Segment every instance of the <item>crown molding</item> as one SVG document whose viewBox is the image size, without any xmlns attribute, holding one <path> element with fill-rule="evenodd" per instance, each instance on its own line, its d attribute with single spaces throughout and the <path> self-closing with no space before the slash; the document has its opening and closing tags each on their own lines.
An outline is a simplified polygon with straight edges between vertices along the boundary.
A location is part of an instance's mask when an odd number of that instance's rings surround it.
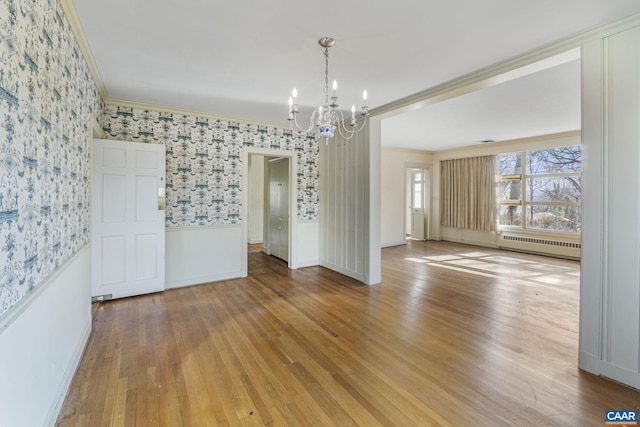
<svg viewBox="0 0 640 427">
<path fill-rule="evenodd" d="M 494 152 L 496 148 L 504 147 L 515 148 L 512 146 L 519 144 L 526 144 L 536 142 L 546 141 L 554 139 L 575 138 L 581 139 L 581 130 L 575 130 L 571 131 L 568 131 L 550 134 L 501 141 L 485 144 L 476 144 L 468 146 L 429 152 L 427 153 L 437 156 L 446 156 L 457 153 L 463 153 L 472 150 L 486 150 Z"/>
<path fill-rule="evenodd" d="M 168 106 L 125 100 L 112 98 L 108 98 L 103 101 L 107 105 L 126 107 L 135 109 L 150 110 L 175 114 L 207 118 L 218 119 L 228 121 L 240 122 L 250 124 L 280 128 L 285 129 L 289 129 L 289 127 L 282 123 L 265 121 L 254 120 L 246 118 L 220 114 L 199 110 L 188 109 L 177 107 Z"/>
<path fill-rule="evenodd" d="M 573 49 L 577 49 L 588 42 L 606 37 L 636 27 L 640 25 L 640 12 L 622 19 L 543 47 L 479 70 L 473 72 L 460 77 L 370 110 L 371 115 L 382 118 L 391 117 L 400 113 L 417 109 L 492 85 L 496 78 L 519 69 L 547 59 L 552 56 L 560 55 Z"/>
<path fill-rule="evenodd" d="M 554 139 L 571 138 L 581 138 L 581 130 L 568 131 L 534 136 L 500 141 L 484 144 L 474 144 L 466 146 L 434 151 L 402 148 L 396 147 L 382 146 L 383 150 L 412 153 L 425 155 L 438 156 L 444 156 L 457 153 L 467 153 L 471 150 L 487 150 L 494 151 L 493 149 L 507 146 L 512 147 L 517 144 L 524 144 L 545 141 Z"/>
<path fill-rule="evenodd" d="M 93 55 L 81 22 L 74 4 L 73 0 L 58 0 L 59 3 L 65 15 L 78 44 L 92 76 L 101 97 L 103 101 L 108 98 L 108 94 L 106 88 L 102 79 Z"/>
<path fill-rule="evenodd" d="M 411 148 L 407 148 L 388 146 L 383 145 L 382 144 L 381 149 L 385 151 L 389 151 L 407 153 L 423 155 L 431 155 L 435 152 L 432 151 L 416 149 Z"/>
</svg>

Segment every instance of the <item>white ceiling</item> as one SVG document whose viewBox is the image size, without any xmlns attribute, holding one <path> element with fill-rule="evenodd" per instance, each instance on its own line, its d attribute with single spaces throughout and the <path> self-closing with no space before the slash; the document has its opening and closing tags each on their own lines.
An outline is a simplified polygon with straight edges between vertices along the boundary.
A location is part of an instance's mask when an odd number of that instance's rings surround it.
<svg viewBox="0 0 640 427">
<path fill-rule="evenodd" d="M 579 58 L 537 72 L 431 105 L 384 120 L 382 124 L 383 140 L 386 146 L 435 151 L 477 144 L 486 141 L 502 141 L 581 129 L 580 62 Z"/>
<path fill-rule="evenodd" d="M 299 104 L 310 107 L 322 101 L 324 62 L 318 38 L 332 35 L 337 43 L 330 51 L 329 78 L 339 80 L 338 93 L 343 106 L 358 105 L 362 89 L 367 89 L 371 109 L 385 104 L 630 15 L 640 12 L 638 0 L 541 0 L 529 2 L 508 0 L 451 0 L 397 0 L 391 3 L 356 0 L 312 2 L 288 0 L 250 1 L 172 0 L 74 0 L 77 10 L 102 79 L 110 98 L 188 109 L 286 125 L 287 100 L 294 85 L 299 90 Z M 383 120 L 383 144 L 398 147 L 436 150 L 472 144 L 485 139 L 501 140 L 580 129 L 579 61 L 574 60 L 527 76 Z"/>
</svg>

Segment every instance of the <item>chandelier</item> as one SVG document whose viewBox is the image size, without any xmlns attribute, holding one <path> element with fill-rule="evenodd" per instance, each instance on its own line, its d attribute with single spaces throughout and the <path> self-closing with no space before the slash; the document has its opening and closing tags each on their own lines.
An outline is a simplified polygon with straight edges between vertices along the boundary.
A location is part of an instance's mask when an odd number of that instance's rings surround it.
<svg viewBox="0 0 640 427">
<path fill-rule="evenodd" d="M 319 136 L 325 138 L 326 143 L 332 136 L 333 138 L 336 128 L 343 139 L 351 139 L 354 135 L 365 127 L 366 123 L 366 119 L 369 113 L 366 102 L 367 98 L 367 90 L 363 91 L 363 104 L 361 108 L 361 113 L 364 118 L 360 127 L 357 126 L 356 111 L 355 104 L 351 108 L 351 116 L 349 122 L 349 127 L 347 127 L 345 117 L 342 111 L 338 109 L 337 84 L 336 80 L 333 81 L 332 88 L 329 87 L 328 69 L 329 63 L 329 48 L 335 44 L 335 40 L 330 37 L 323 37 L 317 42 L 324 48 L 325 70 L 324 103 L 315 109 L 311 115 L 309 127 L 305 128 L 299 125 L 297 119 L 299 111 L 297 101 L 298 94 L 296 88 L 293 89 L 292 94 L 288 101 L 289 105 L 288 119 L 291 129 L 304 132 L 310 132 L 315 125 L 317 127 Z"/>
</svg>

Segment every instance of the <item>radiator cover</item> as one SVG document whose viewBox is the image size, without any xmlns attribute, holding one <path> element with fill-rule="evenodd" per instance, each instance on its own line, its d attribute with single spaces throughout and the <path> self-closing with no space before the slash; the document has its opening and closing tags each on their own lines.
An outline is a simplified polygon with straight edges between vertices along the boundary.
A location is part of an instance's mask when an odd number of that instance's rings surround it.
<svg viewBox="0 0 640 427">
<path fill-rule="evenodd" d="M 580 258 L 581 244 L 580 242 L 573 241 L 566 239 L 543 236 L 545 237 L 524 235 L 506 232 L 500 234 L 498 240 L 498 247 L 505 249 L 509 249 L 535 253 L 545 254 L 578 259 Z"/>
</svg>

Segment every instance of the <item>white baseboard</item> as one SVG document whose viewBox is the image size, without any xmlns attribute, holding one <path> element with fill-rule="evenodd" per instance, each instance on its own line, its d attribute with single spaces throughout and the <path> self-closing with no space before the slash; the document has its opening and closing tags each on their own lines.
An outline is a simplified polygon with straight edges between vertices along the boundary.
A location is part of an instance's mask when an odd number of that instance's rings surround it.
<svg viewBox="0 0 640 427">
<path fill-rule="evenodd" d="M 630 386 L 637 389 L 640 389 L 640 374 L 637 372 L 630 371 L 610 364 L 602 362 L 600 368 L 601 376 L 606 377 L 619 382 Z"/>
<path fill-rule="evenodd" d="M 242 277 L 240 271 L 238 271 L 221 274 L 196 277 L 182 280 L 177 280 L 165 283 L 165 289 L 171 289 L 195 285 L 199 285 L 214 282 L 238 278 Z"/>
<path fill-rule="evenodd" d="M 601 370 L 600 369 L 601 362 L 600 358 L 596 356 L 586 352 L 580 351 L 579 356 L 578 362 L 579 368 L 585 371 L 596 375 L 600 375 Z"/>
<path fill-rule="evenodd" d="M 320 260 L 318 259 L 315 259 L 311 260 L 298 260 L 298 262 L 296 268 L 301 268 L 320 265 Z"/>
<path fill-rule="evenodd" d="M 336 265 L 330 263 L 322 262 L 320 265 L 326 268 L 330 269 L 346 276 L 350 277 L 359 281 L 364 282 L 365 279 L 364 274 L 358 273 Z"/>
<path fill-rule="evenodd" d="M 482 242 L 482 241 L 467 240 L 451 238 L 447 237 L 448 238 L 442 238 L 442 241 L 446 241 L 450 242 L 463 244 L 477 246 L 490 248 L 494 249 L 498 249 L 498 245 L 493 243 Z"/>
<path fill-rule="evenodd" d="M 399 241 L 386 243 L 381 244 L 381 248 L 391 247 L 396 246 L 405 245 L 407 244 L 406 240 L 401 240 L 403 241 Z"/>
</svg>

